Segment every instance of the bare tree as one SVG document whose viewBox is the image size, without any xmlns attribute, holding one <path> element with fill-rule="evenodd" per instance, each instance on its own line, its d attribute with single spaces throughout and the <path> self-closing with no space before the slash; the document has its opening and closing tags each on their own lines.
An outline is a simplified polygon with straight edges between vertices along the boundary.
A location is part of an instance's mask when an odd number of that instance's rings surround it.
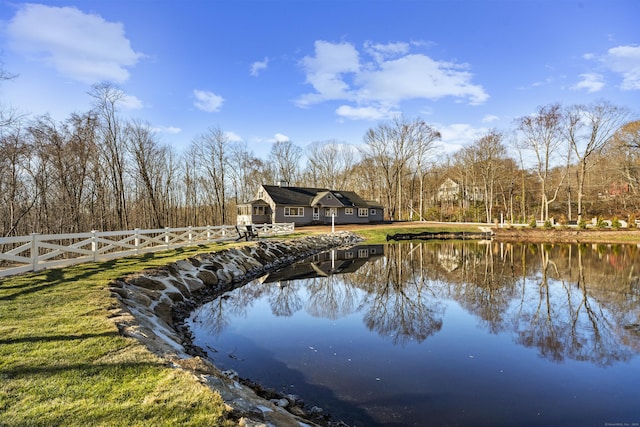
<svg viewBox="0 0 640 427">
<path fill-rule="evenodd" d="M 521 149 L 528 151 L 532 151 L 535 157 L 535 172 L 540 184 L 540 218 L 543 222 L 549 219 L 549 205 L 556 200 L 559 190 L 566 175 L 567 168 L 565 167 L 560 180 L 552 186 L 552 168 L 565 166 L 556 163 L 565 154 L 566 165 L 570 159 L 569 152 L 563 147 L 562 128 L 563 116 L 560 104 L 552 104 L 547 106 L 539 107 L 535 114 L 517 119 L 517 126 L 523 138 L 519 141 Z"/>
<path fill-rule="evenodd" d="M 283 180 L 292 185 L 296 184 L 300 175 L 300 161 L 302 158 L 303 152 L 300 147 L 288 140 L 286 141 L 277 141 L 271 148 L 269 156 L 269 160 L 274 166 L 278 179 Z"/>
<path fill-rule="evenodd" d="M 423 218 L 424 212 L 424 177 L 427 171 L 428 161 L 431 154 L 435 147 L 434 142 L 441 139 L 441 134 L 423 121 L 414 121 L 416 128 L 414 135 L 415 152 L 413 160 L 415 164 L 415 173 L 418 177 L 419 183 L 419 208 L 420 217 Z"/>
<path fill-rule="evenodd" d="M 154 132 L 149 124 L 136 121 L 132 121 L 126 126 L 125 133 L 128 148 L 134 160 L 134 182 L 141 182 L 144 188 L 142 200 L 138 200 L 138 204 L 144 206 L 146 200 L 150 206 L 152 221 L 150 225 L 155 228 L 164 228 L 164 213 L 167 209 L 162 198 L 164 177 L 167 173 L 165 161 L 168 149 L 160 145 Z"/>
<path fill-rule="evenodd" d="M 99 121 L 99 131 L 101 142 L 100 146 L 102 156 L 115 202 L 117 221 L 117 228 L 122 229 L 127 229 L 129 225 L 127 206 L 125 175 L 125 143 L 122 120 L 118 116 L 118 104 L 124 97 L 124 92 L 110 83 L 102 83 L 94 85 L 90 95 L 94 98 L 93 107 Z"/>
<path fill-rule="evenodd" d="M 30 167 L 32 148 L 25 137 L 22 127 L 19 123 L 15 123 L 10 129 L 3 129 L 0 139 L 0 210 L 3 236 L 18 235 L 28 229 L 21 230 L 20 224 L 36 204 L 38 193 L 31 176 Z"/>
<path fill-rule="evenodd" d="M 636 120 L 627 123 L 620 128 L 614 136 L 614 140 L 626 146 L 631 148 L 640 149 L 640 120 Z"/>
<path fill-rule="evenodd" d="M 233 184 L 233 192 L 236 203 L 243 203 L 254 197 L 260 185 L 264 182 L 271 182 L 271 180 L 263 181 L 264 163 L 259 159 L 254 156 L 252 152 L 248 150 L 247 144 L 244 141 L 239 143 L 235 143 L 230 146 L 230 154 L 229 159 L 231 179 Z"/>
<path fill-rule="evenodd" d="M 503 144 L 503 135 L 494 129 L 490 131 L 475 141 L 473 145 L 467 148 L 474 153 L 475 163 L 482 182 L 483 194 L 483 200 L 485 208 L 485 221 L 490 224 L 493 220 L 492 214 L 498 175 L 500 171 L 500 167 L 503 166 L 502 162 L 506 157 L 506 150 Z"/>
<path fill-rule="evenodd" d="M 220 127 L 210 128 L 194 140 L 193 145 L 198 156 L 196 160 L 199 162 L 199 168 L 202 174 L 201 178 L 204 182 L 204 189 L 210 194 L 214 212 L 214 222 L 223 224 L 227 224 L 227 170 L 229 167 L 229 158 L 230 144 L 229 139 Z"/>
<path fill-rule="evenodd" d="M 182 153 L 181 170 L 183 189 L 182 209 L 183 215 L 180 217 L 184 224 L 199 225 L 201 220 L 200 215 L 200 207 L 202 202 L 200 194 L 199 176 L 200 152 L 198 145 L 193 143 Z"/>
<path fill-rule="evenodd" d="M 387 205 L 392 219 L 402 219 L 403 193 L 403 182 L 406 176 L 410 174 L 409 169 L 411 162 L 415 162 L 419 158 L 423 161 L 425 155 L 433 142 L 439 138 L 439 133 L 421 119 L 408 120 L 402 116 L 397 116 L 388 123 L 381 124 L 367 131 L 364 138 L 366 146 L 362 153 L 363 157 L 371 159 L 382 174 L 385 187 Z"/>
<path fill-rule="evenodd" d="M 338 190 L 346 190 L 347 172 L 353 166 L 355 157 L 353 149 L 350 145 L 333 140 L 313 144 L 309 151 L 307 166 L 307 173 L 310 175 L 312 186 L 321 187 Z"/>
<path fill-rule="evenodd" d="M 582 220 L 583 213 L 582 208 L 585 181 L 587 173 L 597 165 L 600 159 L 598 155 L 616 132 L 626 120 L 629 114 L 627 110 L 613 105 L 605 101 L 601 101 L 590 105 L 577 105 L 568 109 L 565 115 L 566 124 L 564 128 L 564 133 L 571 149 L 576 156 L 578 164 L 577 177 L 578 192 L 577 196 L 578 222 Z"/>
</svg>

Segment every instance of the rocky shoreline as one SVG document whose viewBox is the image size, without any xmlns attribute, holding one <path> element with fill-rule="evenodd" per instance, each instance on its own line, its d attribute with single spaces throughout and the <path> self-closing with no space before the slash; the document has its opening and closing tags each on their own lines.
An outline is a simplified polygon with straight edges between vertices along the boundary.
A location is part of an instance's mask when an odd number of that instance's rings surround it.
<svg viewBox="0 0 640 427">
<path fill-rule="evenodd" d="M 112 313 L 112 317 L 121 333 L 126 336 L 135 337 L 174 367 L 190 371 L 203 383 L 219 393 L 231 411 L 231 415 L 240 425 L 255 426 L 267 424 L 282 426 L 318 425 L 323 426 L 339 426 L 344 424 L 331 418 L 318 407 L 310 407 L 296 396 L 290 395 L 284 396 L 240 377 L 233 371 L 222 372 L 207 360 L 205 351 L 193 344 L 190 330 L 185 324 L 185 320 L 195 308 L 227 292 L 265 274 L 307 257 L 331 248 L 353 246 L 363 239 L 348 231 L 333 234 L 317 235 L 291 240 L 262 240 L 252 244 L 211 253 L 205 253 L 158 268 L 142 271 L 132 275 L 114 280 L 110 284 L 111 293 L 120 301 L 120 308 Z"/>
</svg>

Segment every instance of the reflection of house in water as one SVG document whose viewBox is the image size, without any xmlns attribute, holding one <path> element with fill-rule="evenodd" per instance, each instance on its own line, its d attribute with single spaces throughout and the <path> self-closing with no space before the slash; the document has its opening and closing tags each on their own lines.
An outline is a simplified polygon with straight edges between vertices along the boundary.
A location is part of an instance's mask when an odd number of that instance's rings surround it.
<svg viewBox="0 0 640 427">
<path fill-rule="evenodd" d="M 475 258 L 479 262 L 479 258 L 483 258 L 487 255 L 481 255 L 482 252 L 465 250 L 465 248 L 469 248 L 471 245 L 462 245 L 458 242 L 452 242 L 448 244 L 444 243 L 440 245 L 437 254 L 437 260 L 439 265 L 445 270 L 450 273 L 458 269 L 471 260 L 471 258 Z M 485 246 L 486 250 L 490 250 L 491 246 L 491 241 L 485 240 L 480 240 L 473 243 L 481 247 Z"/>
<path fill-rule="evenodd" d="M 345 249 L 336 249 L 317 254 L 279 270 L 268 274 L 260 278 L 260 282 L 265 283 L 282 282 L 294 280 L 327 277 L 334 274 L 350 273 L 354 272 L 364 265 L 369 259 L 384 255 L 384 247 L 381 243 L 380 245 L 360 245 Z"/>
<path fill-rule="evenodd" d="M 437 255 L 438 262 L 446 271 L 451 272 L 459 268 L 462 262 L 461 255 L 461 251 L 456 246 L 450 245 L 445 246 L 443 245 Z"/>
</svg>

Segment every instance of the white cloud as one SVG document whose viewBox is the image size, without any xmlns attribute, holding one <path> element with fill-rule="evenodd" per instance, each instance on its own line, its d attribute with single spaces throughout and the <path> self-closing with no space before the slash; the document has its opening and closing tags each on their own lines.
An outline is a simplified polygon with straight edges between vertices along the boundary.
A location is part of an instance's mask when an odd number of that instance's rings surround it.
<svg viewBox="0 0 640 427">
<path fill-rule="evenodd" d="M 230 131 L 226 131 L 225 134 L 225 135 L 229 141 L 234 142 L 242 142 L 243 140 L 239 135 L 234 132 Z"/>
<path fill-rule="evenodd" d="M 169 126 L 158 126 L 153 128 L 154 131 L 159 133 L 174 134 L 178 134 L 182 132 L 182 129 L 177 127 Z"/>
<path fill-rule="evenodd" d="M 299 106 L 307 106 L 311 104 L 328 100 L 351 99 L 352 97 L 349 93 L 349 85 L 343 81 L 343 74 L 350 73 L 357 73 L 360 67 L 359 54 L 352 44 L 346 43 L 335 44 L 324 41 L 315 41 L 315 57 L 303 57 L 302 64 L 306 74 L 306 82 L 312 85 L 317 93 L 302 95 L 297 102 Z"/>
<path fill-rule="evenodd" d="M 358 76 L 357 80 L 362 83 L 363 88 L 360 92 L 360 98 L 389 102 L 394 104 L 403 100 L 418 98 L 435 100 L 448 96 L 468 99 L 470 104 L 480 104 L 487 100 L 488 96 L 484 91 L 482 87 L 470 84 L 472 75 L 464 70 L 467 66 L 443 62 L 438 62 L 425 55 L 417 54 L 411 54 L 400 58 L 382 63 L 378 69 L 371 71 L 367 71 Z"/>
<path fill-rule="evenodd" d="M 445 152 L 452 153 L 457 151 L 463 147 L 469 145 L 487 133 L 488 129 L 483 127 L 475 128 L 469 124 L 459 123 L 458 124 L 444 125 L 436 124 L 432 125 L 441 133 L 441 143 Z"/>
<path fill-rule="evenodd" d="M 280 133 L 276 133 L 272 139 L 270 140 L 271 142 L 286 141 L 290 141 L 290 138 L 286 135 Z"/>
<path fill-rule="evenodd" d="M 258 76 L 261 71 L 267 69 L 268 64 L 269 60 L 266 56 L 263 61 L 258 61 L 254 62 L 251 66 L 250 72 L 251 76 Z"/>
<path fill-rule="evenodd" d="M 371 106 L 367 107 L 354 107 L 346 105 L 342 105 L 336 109 L 336 112 L 339 116 L 354 120 L 380 120 L 389 119 L 401 112 L 395 111 L 390 111 L 388 108 Z"/>
<path fill-rule="evenodd" d="M 206 112 L 218 112 L 224 102 L 224 98 L 212 92 L 208 91 L 199 90 L 195 89 L 193 93 L 196 99 L 194 106 L 199 109 Z"/>
<path fill-rule="evenodd" d="M 361 53 L 350 43 L 333 43 L 325 41 L 315 41 L 315 55 L 304 57 L 301 64 L 306 74 L 306 80 L 316 91 L 298 97 L 297 105 L 303 107 L 330 100 L 351 101 L 357 103 L 357 107 L 341 105 L 336 112 L 342 116 L 355 119 L 370 118 L 373 113 L 392 109 L 403 101 L 414 99 L 437 100 L 444 97 L 453 97 L 466 100 L 472 105 L 484 103 L 489 97 L 482 87 L 472 83 L 472 75 L 465 64 L 437 61 L 423 54 L 409 53 L 411 45 L 405 43 L 375 44 L 367 41 L 364 46 L 364 52 L 374 60 L 361 62 Z"/>
<path fill-rule="evenodd" d="M 587 73 L 583 74 L 580 74 L 581 81 L 580 81 L 570 88 L 576 90 L 586 89 L 588 93 L 592 93 L 600 91 L 605 85 L 604 79 L 602 75 L 595 73 Z"/>
<path fill-rule="evenodd" d="M 622 75 L 623 81 L 621 85 L 621 89 L 626 90 L 636 90 L 640 89 L 640 46 L 626 45 L 628 46 L 619 46 L 608 50 L 607 55 L 603 58 L 603 62 L 613 71 Z"/>
<path fill-rule="evenodd" d="M 396 43 L 382 44 L 375 44 L 371 42 L 366 42 L 364 46 L 365 50 L 379 63 L 384 61 L 386 59 L 392 58 L 400 56 L 409 52 L 409 44 L 400 42 Z"/>
<path fill-rule="evenodd" d="M 499 120 L 499 117 L 495 115 L 486 115 L 482 118 L 482 122 L 485 123 L 490 123 Z"/>
<path fill-rule="evenodd" d="M 121 99 L 118 100 L 118 104 L 123 107 L 123 108 L 132 110 L 135 109 L 142 109 L 143 105 L 142 101 L 138 98 L 132 95 L 123 94 Z"/>
<path fill-rule="evenodd" d="M 108 22 L 98 15 L 85 13 L 74 7 L 55 7 L 36 4 L 22 4 L 6 28 L 12 49 L 54 68 L 61 74 L 82 82 L 91 84 L 103 80 L 107 80 L 120 83 L 129 79 L 128 68 L 134 66 L 143 55 L 134 51 L 125 35 L 124 26 L 120 23 Z"/>
</svg>

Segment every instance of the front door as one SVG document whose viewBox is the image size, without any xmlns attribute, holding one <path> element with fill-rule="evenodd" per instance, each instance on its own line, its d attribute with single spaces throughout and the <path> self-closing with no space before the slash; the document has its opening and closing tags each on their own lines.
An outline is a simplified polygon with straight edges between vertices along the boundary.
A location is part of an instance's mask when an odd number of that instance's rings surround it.
<svg viewBox="0 0 640 427">
<path fill-rule="evenodd" d="M 319 219 L 319 209 L 318 207 L 314 207 L 313 210 L 313 219 L 314 221 L 318 221 Z"/>
</svg>

